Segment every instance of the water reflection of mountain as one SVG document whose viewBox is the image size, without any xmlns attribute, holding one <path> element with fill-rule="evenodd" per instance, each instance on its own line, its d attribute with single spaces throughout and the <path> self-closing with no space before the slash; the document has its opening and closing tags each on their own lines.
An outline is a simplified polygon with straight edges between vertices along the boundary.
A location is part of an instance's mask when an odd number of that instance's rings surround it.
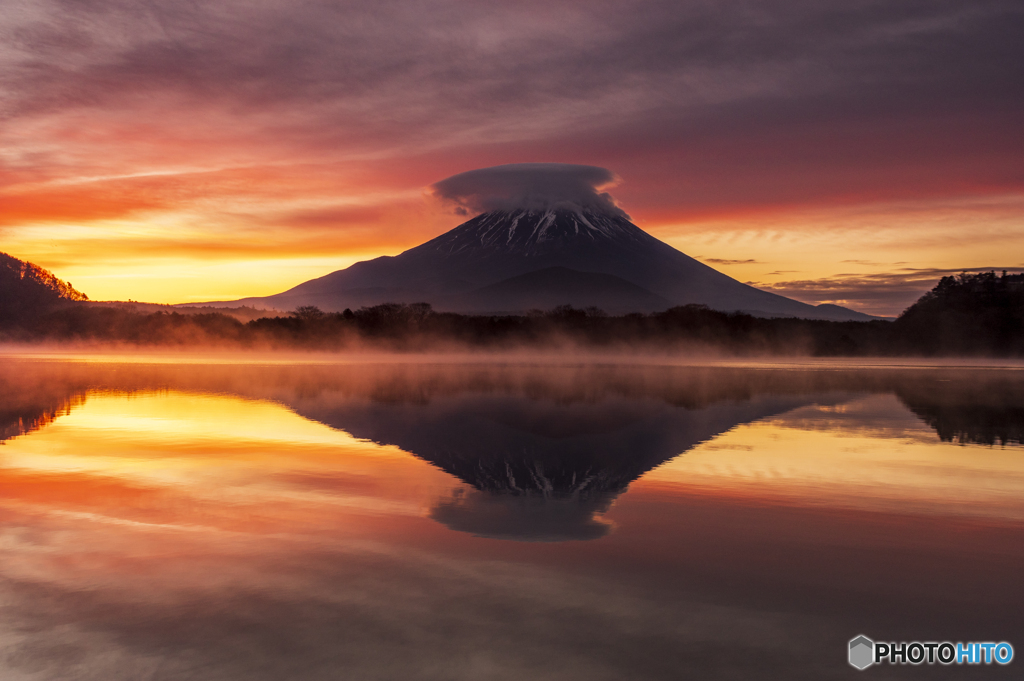
<svg viewBox="0 0 1024 681">
<path fill-rule="evenodd" d="M 397 446 L 466 482 L 467 488 L 434 506 L 432 516 L 450 527 L 480 535 L 534 539 L 592 538 L 608 531 L 598 517 L 630 483 L 649 470 L 730 428 L 813 402 L 840 401 L 856 394 L 895 393 L 911 411 L 932 426 L 942 439 L 978 443 L 1021 443 L 1024 439 L 1024 372 L 944 369 L 802 370 L 629 366 L 405 365 L 247 366 L 130 365 L 13 362 L 0 364 L 0 441 L 44 426 L 82 401 L 90 391 L 123 392 L 165 390 L 226 394 L 277 401 L 303 416 L 375 442 Z"/>
<path fill-rule="evenodd" d="M 577 402 L 540 395 L 469 393 L 416 402 L 359 402 L 326 406 L 315 401 L 293 405 L 300 414 L 377 443 L 394 445 L 425 460 L 469 484 L 473 490 L 440 503 L 433 511 L 433 517 L 449 526 L 482 535 L 538 539 L 590 538 L 602 535 L 606 527 L 594 520 L 628 484 L 649 470 L 735 426 L 789 410 L 812 401 L 810 396 L 759 395 L 743 400 L 723 400 L 698 408 L 683 408 L 652 397 L 629 399 L 594 395 Z"/>
</svg>

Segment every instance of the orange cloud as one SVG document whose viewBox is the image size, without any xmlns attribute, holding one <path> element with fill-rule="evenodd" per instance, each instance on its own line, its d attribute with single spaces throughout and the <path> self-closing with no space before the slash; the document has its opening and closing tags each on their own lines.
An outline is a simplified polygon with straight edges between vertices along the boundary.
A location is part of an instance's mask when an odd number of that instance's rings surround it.
<svg viewBox="0 0 1024 681">
<path fill-rule="evenodd" d="M 1023 49 L 1013 26 L 1019 14 L 1010 0 L 993 0 L 964 11 L 940 3 L 897 10 L 879 5 L 845 7 L 839 23 L 829 2 L 792 12 L 783 4 L 765 10 L 763 21 L 740 9 L 651 0 L 640 13 L 620 4 L 485 6 L 465 0 L 444 0 L 430 11 L 407 8 L 400 12 L 363 2 L 300 8 L 275 0 L 238 11 L 219 2 L 127 12 L 121 4 L 98 0 L 69 13 L 44 4 L 13 15 L 0 58 L 4 126 L 0 133 L 0 231 L 11 254 L 49 266 L 68 263 L 64 278 L 85 276 L 120 297 L 141 297 L 159 289 L 163 300 L 203 296 L 172 279 L 138 290 L 122 275 L 138 262 L 176 259 L 180 269 L 220 259 L 225 272 L 203 271 L 212 292 L 231 280 L 249 295 L 262 294 L 270 255 L 317 260 L 298 276 L 315 277 L 364 255 L 393 253 L 436 235 L 460 222 L 449 210 L 423 200 L 424 187 L 474 168 L 525 162 L 559 162 L 607 167 L 623 180 L 613 191 L 619 205 L 658 237 L 670 238 L 698 223 L 749 221 L 754 230 L 773 223 L 774 236 L 748 240 L 749 252 L 700 250 L 719 261 L 775 259 L 779 234 L 806 235 L 805 224 L 784 225 L 790 214 L 813 208 L 841 215 L 850 208 L 910 200 L 940 205 L 958 199 L 1024 195 L 1018 96 Z M 950 268 L 961 252 L 955 239 L 899 259 L 881 221 L 853 247 L 855 259 L 914 260 L 913 266 Z M 807 275 L 835 276 L 841 259 L 824 250 L 816 260 L 832 271 Z M 991 217 L 980 207 L 964 224 L 991 230 Z M 983 255 L 972 252 L 961 267 L 984 266 Z M 775 263 L 771 271 L 801 267 Z M 249 261 L 250 275 L 234 267 Z"/>
</svg>

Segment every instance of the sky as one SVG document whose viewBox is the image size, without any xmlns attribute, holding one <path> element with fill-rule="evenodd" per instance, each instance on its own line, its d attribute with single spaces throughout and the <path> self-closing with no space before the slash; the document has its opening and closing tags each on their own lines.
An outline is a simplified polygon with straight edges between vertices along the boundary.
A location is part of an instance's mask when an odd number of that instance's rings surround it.
<svg viewBox="0 0 1024 681">
<path fill-rule="evenodd" d="M 607 191 L 639 227 L 732 277 L 806 302 L 843 304 L 875 314 L 896 314 L 947 273 L 1024 268 L 1024 8 L 1018 0 L 831 1 L 627 0 L 477 2 L 470 0 L 320 2 L 295 0 L 0 0 L 0 250 L 49 269 L 92 298 L 177 303 L 268 295 L 367 258 L 397 254 L 461 223 L 465 210 L 437 197 L 430 186 L 458 173 L 507 163 L 556 162 L 605 167 L 617 178 Z"/>
</svg>

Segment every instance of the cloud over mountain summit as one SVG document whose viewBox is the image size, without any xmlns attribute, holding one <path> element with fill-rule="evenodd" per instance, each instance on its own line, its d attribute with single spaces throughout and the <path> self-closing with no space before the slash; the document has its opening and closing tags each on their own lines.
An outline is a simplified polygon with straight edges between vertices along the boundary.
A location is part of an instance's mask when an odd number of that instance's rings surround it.
<svg viewBox="0 0 1024 681">
<path fill-rule="evenodd" d="M 434 196 L 457 205 L 457 212 L 464 214 L 489 212 L 494 210 L 567 208 L 585 210 L 629 218 L 616 204 L 610 194 L 600 190 L 618 182 L 618 177 L 609 170 L 595 166 L 558 163 L 521 163 L 502 165 L 463 172 L 431 185 Z"/>
</svg>

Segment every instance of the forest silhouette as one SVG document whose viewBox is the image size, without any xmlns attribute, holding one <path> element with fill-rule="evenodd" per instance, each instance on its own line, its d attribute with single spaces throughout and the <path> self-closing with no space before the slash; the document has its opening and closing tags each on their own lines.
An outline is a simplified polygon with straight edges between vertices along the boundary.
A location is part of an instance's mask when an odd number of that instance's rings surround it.
<svg viewBox="0 0 1024 681">
<path fill-rule="evenodd" d="M 686 305 L 651 314 L 608 315 L 599 309 L 563 306 L 521 314 L 474 315 L 435 311 L 428 303 L 390 303 L 335 313 L 304 305 L 286 316 L 260 317 L 244 322 L 213 307 L 188 315 L 172 309 L 148 313 L 128 304 L 90 303 L 85 296 L 43 269 L 0 253 L 0 342 L 122 342 L 145 345 L 176 346 L 225 345 L 262 349 L 342 350 L 367 348 L 405 352 L 464 348 L 494 350 L 581 347 L 607 351 L 702 351 L 730 355 L 891 356 L 1024 356 L 1024 274 L 986 273 L 947 276 L 893 321 L 841 322 L 792 318 L 769 318 L 717 311 L 701 305 Z"/>
</svg>

